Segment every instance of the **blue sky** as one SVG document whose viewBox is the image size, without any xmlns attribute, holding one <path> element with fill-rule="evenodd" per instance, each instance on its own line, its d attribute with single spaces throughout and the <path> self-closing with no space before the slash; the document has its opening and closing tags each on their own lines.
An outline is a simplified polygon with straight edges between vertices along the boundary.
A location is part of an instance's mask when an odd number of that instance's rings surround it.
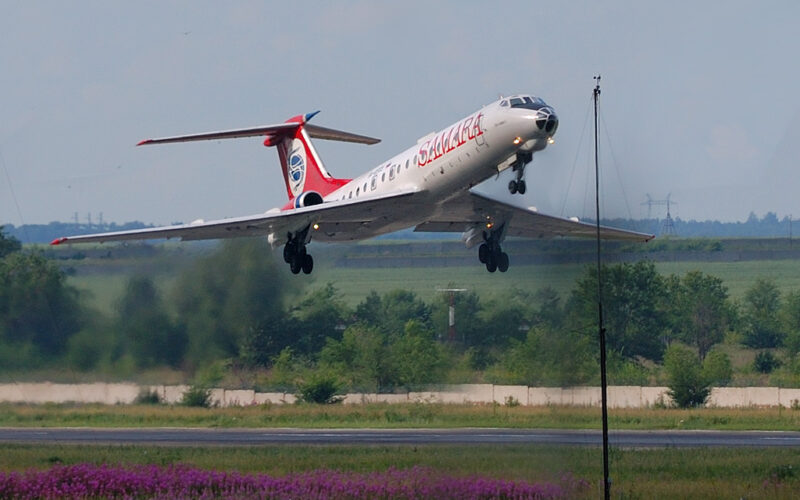
<svg viewBox="0 0 800 500">
<path fill-rule="evenodd" d="M 738 2 L 470 2 L 267 2 L 141 1 L 34 2 L 3 0 L 0 40 L 0 223 L 41 223 L 103 213 L 104 220 L 167 223 L 259 213 L 286 202 L 276 153 L 252 139 L 135 148 L 136 141 L 151 137 L 281 122 L 294 115 L 319 109 L 318 124 L 383 138 L 375 147 L 317 141 L 324 163 L 335 176 L 352 177 L 414 143 L 418 137 L 454 122 L 504 93 L 536 93 L 554 106 L 561 119 L 555 145 L 537 156 L 529 170 L 526 203 L 560 216 L 590 215 L 591 148 L 588 115 L 594 74 L 603 74 L 601 145 L 604 207 L 606 216 L 643 217 L 646 192 L 659 199 L 670 193 L 678 204 L 673 214 L 688 219 L 744 220 L 751 211 L 799 215 L 800 67 L 796 61 L 800 3 L 792 1 Z M 505 197 L 506 178 L 480 188 Z"/>
</svg>

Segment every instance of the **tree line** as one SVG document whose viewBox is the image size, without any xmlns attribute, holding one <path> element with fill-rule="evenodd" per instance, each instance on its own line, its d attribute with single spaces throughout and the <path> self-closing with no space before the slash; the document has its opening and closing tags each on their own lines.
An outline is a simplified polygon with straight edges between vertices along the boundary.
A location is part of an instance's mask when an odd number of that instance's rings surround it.
<svg viewBox="0 0 800 500">
<path fill-rule="evenodd" d="M 313 382 L 355 391 L 388 391 L 437 383 L 487 382 L 543 386 L 599 384 L 597 329 L 597 275 L 588 267 L 566 298 L 549 288 L 533 291 L 514 289 L 486 298 L 471 290 L 454 297 L 457 342 L 447 341 L 448 296 L 425 302 L 410 291 L 371 292 L 353 308 L 344 303 L 333 284 L 305 291 L 288 278 L 265 242 L 254 239 L 228 241 L 214 252 L 196 259 L 168 290 L 160 290 L 149 277 L 131 277 L 113 315 L 107 316 L 89 309 L 81 295 L 66 283 L 63 272 L 39 253 L 23 251 L 18 241 L 0 233 L 0 365 L 11 371 L 69 365 L 75 370 L 125 374 L 166 366 L 209 380 L 237 376 L 258 387 L 291 390 Z M 781 295 L 773 281 L 757 279 L 740 302 L 732 301 L 722 280 L 697 270 L 681 276 L 658 274 L 653 263 L 645 260 L 602 268 L 610 383 L 636 385 L 671 382 L 701 396 L 707 386 L 730 384 L 733 374 L 731 359 L 719 348 L 723 341 L 760 350 L 752 369 L 773 373 L 773 383 L 800 386 L 800 290 Z"/>
</svg>

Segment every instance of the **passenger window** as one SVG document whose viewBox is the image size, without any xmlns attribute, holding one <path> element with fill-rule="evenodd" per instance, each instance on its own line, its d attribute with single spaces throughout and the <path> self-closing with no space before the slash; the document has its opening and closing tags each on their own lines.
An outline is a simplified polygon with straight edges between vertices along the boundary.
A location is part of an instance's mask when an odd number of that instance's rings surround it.
<svg viewBox="0 0 800 500">
<path fill-rule="evenodd" d="M 389 172 L 389 179 L 393 181 L 395 173 L 394 166 L 391 166 Z"/>
<path fill-rule="evenodd" d="M 374 190 L 376 189 L 377 183 L 377 177 L 372 177 L 371 182 L 371 189 Z"/>
<path fill-rule="evenodd" d="M 363 187 L 363 191 L 366 192 L 367 190 L 367 183 L 366 181 Z"/>
<path fill-rule="evenodd" d="M 409 160 L 407 159 L 405 163 L 405 169 L 408 169 L 409 167 Z"/>
<path fill-rule="evenodd" d="M 349 194 L 348 198 L 352 199 L 352 195 L 353 195 L 352 191 L 350 191 Z"/>
<path fill-rule="evenodd" d="M 360 187 L 356 189 L 356 196 L 358 196 L 360 192 Z"/>
<path fill-rule="evenodd" d="M 383 172 L 381 178 L 381 182 L 384 182 L 385 180 L 385 174 L 386 176 L 385 172 Z"/>
</svg>

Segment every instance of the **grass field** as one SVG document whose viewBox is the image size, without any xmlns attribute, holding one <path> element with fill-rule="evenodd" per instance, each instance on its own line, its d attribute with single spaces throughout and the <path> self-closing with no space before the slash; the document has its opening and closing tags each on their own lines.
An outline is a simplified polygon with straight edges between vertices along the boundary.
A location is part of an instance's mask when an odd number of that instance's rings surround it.
<svg viewBox="0 0 800 500">
<path fill-rule="evenodd" d="M 359 472 L 384 471 L 390 467 L 405 468 L 424 466 L 455 476 L 477 475 L 517 480 L 561 482 L 565 476 L 588 481 L 576 498 L 596 498 L 601 495 L 602 462 L 600 448 L 509 445 L 351 446 L 347 445 L 325 446 L 181 447 L 86 445 L 39 445 L 9 444 L 0 448 L 0 470 L 44 469 L 56 464 L 92 463 L 97 464 L 152 464 L 163 465 L 182 463 L 208 469 L 279 475 L 323 468 Z M 613 498 L 794 498 L 800 487 L 800 449 L 692 449 L 628 450 L 611 448 L 610 459 Z"/>
<path fill-rule="evenodd" d="M 0 403 L 0 426 L 11 427 L 190 427 L 243 428 L 291 427 L 304 428 L 445 428 L 468 427 L 576 429 L 600 429 L 600 408 L 568 407 L 530 407 L 522 406 L 433 404 L 429 403 L 344 405 L 273 405 L 206 409 L 161 405 L 32 405 Z M 800 429 L 800 409 L 768 408 L 752 408 L 734 409 L 705 408 L 688 410 L 672 409 L 609 409 L 609 425 L 611 429 L 641 429 L 791 430 Z"/>
<path fill-rule="evenodd" d="M 534 291 L 547 286 L 554 288 L 562 297 L 567 297 L 579 277 L 585 272 L 586 266 L 581 264 L 536 265 L 514 266 L 506 273 L 488 273 L 481 265 L 441 267 L 366 268 L 350 268 L 334 267 L 332 263 L 320 262 L 311 276 L 301 276 L 293 278 L 314 288 L 332 282 L 348 305 L 356 306 L 373 290 L 380 294 L 397 288 L 411 290 L 428 303 L 440 294 L 436 289 L 451 285 L 477 292 L 483 298 L 488 298 L 512 287 Z M 722 278 L 732 298 L 741 299 L 749 287 L 759 278 L 773 279 L 782 293 L 800 289 L 800 265 L 792 260 L 771 260 L 766 261 L 716 262 L 658 262 L 656 267 L 660 273 L 682 275 L 689 271 L 697 270 Z M 90 301 L 99 311 L 110 312 L 122 293 L 130 272 L 119 273 L 110 268 L 108 274 L 79 275 L 69 277 L 69 283 L 89 294 Z M 154 280 L 167 293 L 174 282 L 175 274 L 154 274 Z"/>
</svg>

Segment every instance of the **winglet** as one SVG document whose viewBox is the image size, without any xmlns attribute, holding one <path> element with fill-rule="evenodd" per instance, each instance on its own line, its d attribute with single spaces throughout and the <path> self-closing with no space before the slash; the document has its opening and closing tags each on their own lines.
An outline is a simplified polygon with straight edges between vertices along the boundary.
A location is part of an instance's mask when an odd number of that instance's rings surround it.
<svg viewBox="0 0 800 500">
<path fill-rule="evenodd" d="M 318 110 L 313 112 L 305 114 L 304 119 L 304 123 L 309 121 L 312 118 L 317 115 L 320 111 L 321 110 Z"/>
<path fill-rule="evenodd" d="M 54 246 L 59 245 L 67 241 L 69 239 L 66 237 L 61 237 L 53 240 L 50 244 L 50 245 Z"/>
<path fill-rule="evenodd" d="M 147 140 L 143 140 L 137 143 L 136 146 L 139 146 L 148 144 L 153 140 L 149 139 L 145 139 Z"/>
</svg>

